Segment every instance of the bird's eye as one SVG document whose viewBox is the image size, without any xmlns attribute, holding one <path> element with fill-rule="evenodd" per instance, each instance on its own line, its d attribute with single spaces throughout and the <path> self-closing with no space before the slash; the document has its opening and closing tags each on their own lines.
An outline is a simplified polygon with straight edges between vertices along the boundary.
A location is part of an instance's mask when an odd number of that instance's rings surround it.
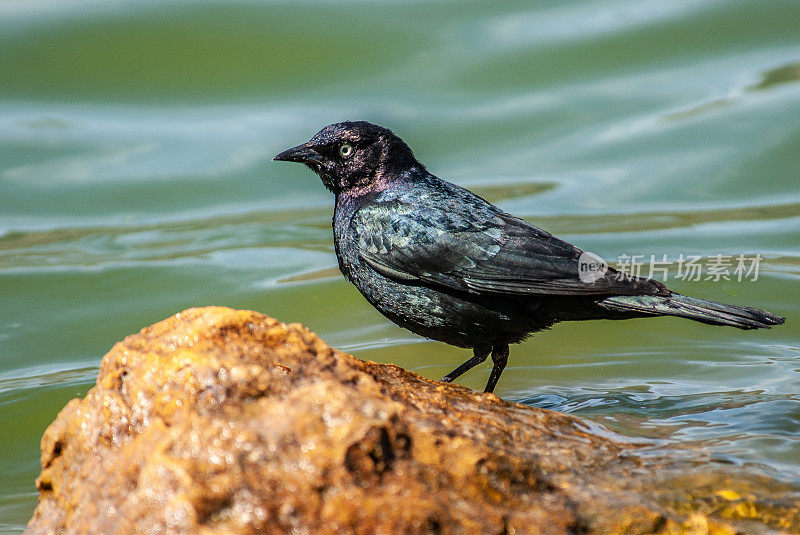
<svg viewBox="0 0 800 535">
<path fill-rule="evenodd" d="M 353 147 L 349 144 L 345 143 L 340 146 L 339 151 L 340 155 L 345 158 L 351 156 L 353 152 Z"/>
</svg>

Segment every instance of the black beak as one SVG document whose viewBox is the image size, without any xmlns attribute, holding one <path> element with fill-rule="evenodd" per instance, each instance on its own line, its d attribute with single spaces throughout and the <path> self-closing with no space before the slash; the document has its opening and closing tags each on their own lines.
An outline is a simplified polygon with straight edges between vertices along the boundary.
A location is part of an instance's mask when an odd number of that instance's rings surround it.
<svg viewBox="0 0 800 535">
<path fill-rule="evenodd" d="M 280 153 L 273 158 L 273 161 L 286 161 L 302 163 L 310 163 L 314 162 L 318 163 L 322 160 L 320 154 L 307 144 L 303 144 L 289 149 Z"/>
</svg>

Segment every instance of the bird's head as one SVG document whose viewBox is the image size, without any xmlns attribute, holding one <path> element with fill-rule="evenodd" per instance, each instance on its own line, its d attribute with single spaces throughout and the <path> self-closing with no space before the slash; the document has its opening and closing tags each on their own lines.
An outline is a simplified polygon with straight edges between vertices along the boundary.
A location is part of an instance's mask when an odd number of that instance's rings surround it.
<svg viewBox="0 0 800 535">
<path fill-rule="evenodd" d="M 273 160 L 297 162 L 305 164 L 319 175 L 325 186 L 336 194 L 353 190 L 368 189 L 373 186 L 392 180 L 392 178 L 416 165 L 421 166 L 414 157 L 410 148 L 390 130 L 365 121 L 356 121 L 331 124 L 322 129 L 307 142 L 282 152 L 274 157 Z"/>
</svg>

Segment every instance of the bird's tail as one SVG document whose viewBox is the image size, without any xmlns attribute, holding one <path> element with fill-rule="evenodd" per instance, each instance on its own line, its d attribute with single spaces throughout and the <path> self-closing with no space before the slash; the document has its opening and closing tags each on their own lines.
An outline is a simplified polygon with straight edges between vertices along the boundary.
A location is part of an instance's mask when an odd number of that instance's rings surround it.
<svg viewBox="0 0 800 535">
<path fill-rule="evenodd" d="M 661 316 L 665 315 L 681 317 L 712 325 L 728 325 L 743 329 L 769 328 L 773 325 L 784 324 L 785 318 L 757 308 L 736 306 L 704 300 L 687 296 L 673 292 L 670 296 L 618 296 L 606 298 L 598 303 L 602 308 L 624 314 Z"/>
</svg>

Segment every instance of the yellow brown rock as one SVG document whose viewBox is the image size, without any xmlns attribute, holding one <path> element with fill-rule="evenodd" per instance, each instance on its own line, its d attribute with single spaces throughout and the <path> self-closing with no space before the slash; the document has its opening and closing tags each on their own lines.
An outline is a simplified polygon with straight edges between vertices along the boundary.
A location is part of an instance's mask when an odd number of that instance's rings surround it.
<svg viewBox="0 0 800 535">
<path fill-rule="evenodd" d="M 124 339 L 104 357 L 96 385 L 83 399 L 70 401 L 43 435 L 39 504 L 28 526 L 28 533 L 384 533 L 733 533 L 751 528 L 798 531 L 800 503 L 789 489 L 759 483 L 757 478 L 706 477 L 681 486 L 683 476 L 710 473 L 682 455 L 653 454 L 653 447 L 631 442 L 575 417 L 514 404 L 457 386 L 433 382 L 395 366 L 365 362 L 333 349 L 300 325 L 287 325 L 255 312 L 213 307 L 187 310 Z"/>
</svg>

